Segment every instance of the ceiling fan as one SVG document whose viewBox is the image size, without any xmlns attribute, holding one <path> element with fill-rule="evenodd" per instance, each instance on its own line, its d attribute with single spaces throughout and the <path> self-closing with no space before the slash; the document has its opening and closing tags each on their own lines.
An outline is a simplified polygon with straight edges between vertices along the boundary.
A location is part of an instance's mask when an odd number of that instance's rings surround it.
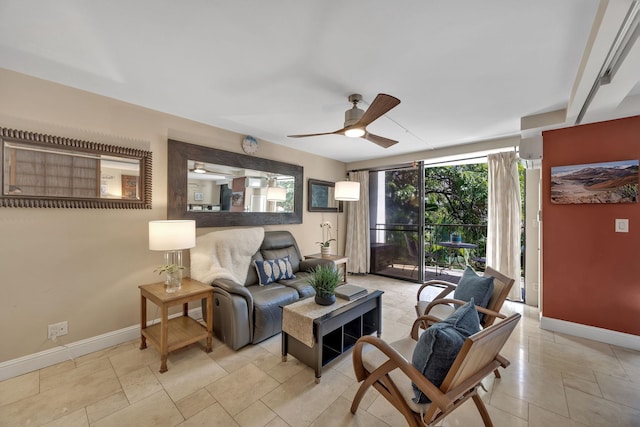
<svg viewBox="0 0 640 427">
<path fill-rule="evenodd" d="M 189 169 L 189 172 L 192 172 L 202 174 L 211 173 L 213 172 L 207 169 L 206 168 L 205 163 L 201 162 L 194 162 L 194 167 Z"/>
<path fill-rule="evenodd" d="M 353 107 L 345 112 L 345 122 L 343 128 L 332 132 L 296 135 L 288 135 L 289 137 L 294 138 L 337 134 L 341 134 L 350 137 L 360 137 L 372 142 L 384 148 L 387 148 L 399 142 L 397 141 L 367 132 L 366 127 L 379 118 L 398 105 L 402 101 L 392 96 L 382 93 L 377 95 L 367 110 L 365 111 L 357 107 L 358 102 L 362 101 L 362 95 L 358 94 L 353 94 L 348 97 L 349 102 L 353 103 Z"/>
</svg>

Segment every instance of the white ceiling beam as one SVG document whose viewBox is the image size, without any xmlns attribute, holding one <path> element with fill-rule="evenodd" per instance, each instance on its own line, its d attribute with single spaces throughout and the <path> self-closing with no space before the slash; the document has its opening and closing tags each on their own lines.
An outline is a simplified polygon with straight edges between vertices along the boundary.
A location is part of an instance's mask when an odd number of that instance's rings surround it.
<svg viewBox="0 0 640 427">
<path fill-rule="evenodd" d="M 586 103 L 586 112 L 591 109 L 598 110 L 598 102 L 610 103 L 615 102 L 620 103 L 629 92 L 630 88 L 625 91 L 625 87 L 629 88 L 629 83 L 622 84 L 622 78 L 616 77 L 610 85 L 617 84 L 616 80 L 620 80 L 621 87 L 608 90 L 608 101 L 606 96 L 601 96 L 603 86 L 599 85 L 600 74 L 612 46 L 630 8 L 634 2 L 630 0 L 602 0 L 595 18 L 592 28 L 574 84 L 567 109 L 567 123 L 573 125 Z M 632 57 L 637 56 L 637 45 L 625 60 L 632 62 Z M 625 63 L 621 68 L 627 68 Z M 617 101 L 612 100 L 617 97 Z"/>
<path fill-rule="evenodd" d="M 521 131 L 528 131 L 537 130 L 560 124 L 565 124 L 567 113 L 566 109 L 552 111 L 538 114 L 521 117 Z"/>
</svg>

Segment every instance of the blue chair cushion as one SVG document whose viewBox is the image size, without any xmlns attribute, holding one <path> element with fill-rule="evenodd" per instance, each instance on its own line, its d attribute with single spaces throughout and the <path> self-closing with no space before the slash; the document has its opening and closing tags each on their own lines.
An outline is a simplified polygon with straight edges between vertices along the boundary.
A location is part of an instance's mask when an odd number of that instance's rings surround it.
<svg viewBox="0 0 640 427">
<path fill-rule="evenodd" d="M 475 308 L 475 301 L 472 297 L 470 301 L 461 306 L 449 316 L 439 323 L 443 323 L 451 325 L 459 332 L 467 337 L 472 335 L 480 331 L 479 314 Z"/>
<path fill-rule="evenodd" d="M 467 266 L 454 292 L 453 298 L 468 302 L 473 298 L 478 306 L 486 308 L 492 296 L 494 285 L 494 277 L 484 277 L 477 274 L 471 267 Z M 478 313 L 481 322 L 482 321 L 483 313 Z"/>
<path fill-rule="evenodd" d="M 417 369 L 431 382 L 438 387 L 440 387 L 458 354 L 466 338 L 480 331 L 479 319 L 473 298 L 470 301 L 460 307 L 446 319 L 431 326 L 422 333 L 417 343 L 412 356 L 412 364 Z M 415 394 L 414 403 L 430 403 L 428 397 L 417 387 L 411 383 Z"/>
<path fill-rule="evenodd" d="M 289 256 L 285 256 L 285 257 L 268 260 L 254 260 L 255 265 L 259 280 L 259 285 L 263 286 L 281 280 L 286 280 L 295 278 Z"/>
</svg>

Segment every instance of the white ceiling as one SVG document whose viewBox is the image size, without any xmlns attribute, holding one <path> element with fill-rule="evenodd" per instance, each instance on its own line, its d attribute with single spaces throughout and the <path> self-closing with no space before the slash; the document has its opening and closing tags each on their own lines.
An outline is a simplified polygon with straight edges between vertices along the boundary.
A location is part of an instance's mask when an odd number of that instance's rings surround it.
<svg viewBox="0 0 640 427">
<path fill-rule="evenodd" d="M 546 0 L 524 1 L 502 0 L 398 0 L 304 0 L 226 0 L 146 0 L 72 1 L 0 0 L 0 67 L 16 71 L 303 150 L 347 162 L 365 160 L 520 134 L 522 117 L 567 108 L 568 122 L 576 116 L 593 81 L 593 71 L 603 60 L 630 0 L 605 1 L 607 14 L 592 44 L 588 43 L 601 0 Z M 365 140 L 334 136 L 292 139 L 285 135 L 333 131 L 342 127 L 349 93 L 362 93 L 366 106 L 381 92 L 397 96 L 403 103 L 369 126 L 368 131 L 401 141 L 387 150 Z M 639 94 L 640 56 L 635 50 L 619 87 L 597 94 L 604 100 L 592 103 L 585 121 L 640 114 Z"/>
</svg>

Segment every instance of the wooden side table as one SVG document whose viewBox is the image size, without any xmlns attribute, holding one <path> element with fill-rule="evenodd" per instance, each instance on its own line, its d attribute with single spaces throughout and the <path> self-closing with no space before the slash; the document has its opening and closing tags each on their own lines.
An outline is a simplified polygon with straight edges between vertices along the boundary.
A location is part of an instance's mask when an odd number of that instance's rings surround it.
<svg viewBox="0 0 640 427">
<path fill-rule="evenodd" d="M 166 293 L 164 282 L 143 285 L 139 286 L 141 294 L 141 339 L 140 350 L 145 349 L 147 339 L 161 354 L 161 364 L 159 373 L 167 372 L 167 356 L 170 352 L 206 338 L 206 346 L 205 351 L 208 353 L 212 351 L 213 311 L 213 288 L 190 278 L 182 278 L 182 288 L 174 293 Z M 206 327 L 194 319 L 188 316 L 188 302 L 207 298 L 207 312 L 202 314 L 206 322 Z M 147 298 L 156 304 L 161 310 L 160 324 L 147 326 Z M 179 317 L 168 319 L 169 307 L 183 304 L 183 315 Z"/>
<path fill-rule="evenodd" d="M 347 270 L 348 257 L 344 256 L 334 255 L 323 255 L 320 253 L 315 253 L 317 254 L 305 255 L 305 259 L 327 259 L 333 261 L 336 267 L 342 265 L 343 271 L 343 282 L 341 283 L 346 283 L 347 279 L 348 269 Z"/>
</svg>

